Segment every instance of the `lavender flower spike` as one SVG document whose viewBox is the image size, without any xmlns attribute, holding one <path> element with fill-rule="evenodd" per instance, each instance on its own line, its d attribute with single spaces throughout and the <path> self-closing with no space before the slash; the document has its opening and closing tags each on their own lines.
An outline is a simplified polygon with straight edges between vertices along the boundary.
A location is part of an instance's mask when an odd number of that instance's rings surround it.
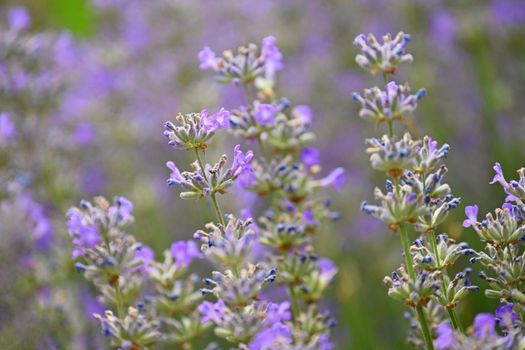
<svg viewBox="0 0 525 350">
<path fill-rule="evenodd" d="M 387 74 L 395 74 L 398 63 L 411 63 L 413 59 L 412 55 L 405 53 L 405 49 L 410 41 L 410 35 L 400 32 L 392 39 L 390 34 L 383 35 L 383 44 L 379 43 L 373 34 L 366 36 L 363 34 L 358 35 L 354 40 L 353 44 L 361 49 L 361 54 L 356 55 L 356 61 L 360 67 L 369 71 L 374 75 L 380 72 Z"/>
</svg>

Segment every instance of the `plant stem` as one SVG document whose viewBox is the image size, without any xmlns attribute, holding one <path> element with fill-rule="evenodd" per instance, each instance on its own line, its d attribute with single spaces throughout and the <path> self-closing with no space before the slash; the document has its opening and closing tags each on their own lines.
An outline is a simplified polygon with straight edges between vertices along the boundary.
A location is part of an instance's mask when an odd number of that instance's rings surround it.
<svg viewBox="0 0 525 350">
<path fill-rule="evenodd" d="M 412 281 L 415 281 L 415 274 L 413 269 L 413 265 L 412 258 L 409 251 L 410 247 L 408 236 L 408 234 L 405 228 L 405 224 L 400 224 L 400 235 L 404 252 L 405 264 L 406 270 L 409 276 Z"/>
<path fill-rule="evenodd" d="M 198 149 L 197 148 L 193 148 L 194 152 L 195 155 L 200 168 L 203 176 L 206 181 L 207 183 L 208 181 L 208 180 L 204 165 Z"/>
<path fill-rule="evenodd" d="M 292 311 L 293 319 L 295 320 L 299 316 L 300 310 L 296 294 L 293 286 L 290 283 L 289 288 L 289 292 L 292 303 Z"/>
<path fill-rule="evenodd" d="M 406 269 L 409 276 L 413 283 L 415 281 L 416 277 L 414 272 L 412 258 L 409 251 L 410 247 L 409 243 L 408 234 L 404 224 L 400 224 L 400 235 L 403 247 L 404 252 Z M 428 323 L 422 306 L 417 306 L 416 309 L 420 325 L 424 338 L 427 350 L 434 350 L 433 342 L 432 337 Z"/>
<path fill-rule="evenodd" d="M 117 313 L 120 320 L 123 320 L 125 316 L 121 290 L 120 289 L 120 285 L 118 277 L 117 280 L 115 284 L 114 285 L 116 302 L 117 304 Z"/>
<path fill-rule="evenodd" d="M 218 219 L 221 225 L 222 225 L 224 229 L 226 226 L 224 218 L 216 197 L 216 193 L 212 191 L 211 195 L 210 195 L 212 203 Z M 211 186 L 208 179 L 203 162 L 198 149 L 194 148 L 194 152 L 203 176 L 206 182 Z"/>
<path fill-rule="evenodd" d="M 445 304 L 445 309 L 446 308 L 453 327 L 455 329 L 463 333 L 463 327 L 454 309 L 448 309 Z M 431 248 L 434 255 L 436 259 L 437 266 L 440 266 L 440 259 L 435 232 L 432 232 L 428 235 Z M 446 288 L 444 284 L 445 282 L 443 275 L 447 273 L 445 268 L 443 268 L 443 273 L 440 277 L 441 281 L 441 291 L 446 298 Z"/>
<path fill-rule="evenodd" d="M 417 306 L 416 309 L 418 316 L 419 321 L 422 329 L 427 350 L 434 350 L 434 347 L 432 337 L 430 331 L 423 308 L 422 306 Z"/>
<path fill-rule="evenodd" d="M 219 221 L 223 227 L 224 228 L 226 227 L 226 223 L 225 222 L 224 217 L 221 210 L 217 200 L 216 198 L 216 194 L 212 192 L 211 197 L 212 203 L 214 207 L 215 211 Z"/>
</svg>

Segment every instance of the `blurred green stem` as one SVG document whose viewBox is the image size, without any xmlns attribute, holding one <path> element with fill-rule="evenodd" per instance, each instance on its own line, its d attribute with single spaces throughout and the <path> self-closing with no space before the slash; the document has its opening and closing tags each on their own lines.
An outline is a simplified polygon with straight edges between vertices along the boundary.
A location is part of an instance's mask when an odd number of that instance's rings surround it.
<svg viewBox="0 0 525 350">
<path fill-rule="evenodd" d="M 216 193 L 212 191 L 211 196 L 211 200 L 218 219 L 223 228 L 223 230 L 226 226 L 224 218 L 216 197 Z M 194 147 L 194 152 L 203 176 L 207 183 L 211 186 L 211 184 L 209 183 L 208 179 L 203 162 L 198 149 Z"/>
<path fill-rule="evenodd" d="M 124 310 L 123 302 L 122 298 L 122 294 L 120 289 L 120 285 L 119 278 L 117 278 L 116 282 L 114 285 L 116 302 L 117 304 L 117 310 L 118 316 L 120 320 L 124 320 L 125 315 Z"/>
<path fill-rule="evenodd" d="M 412 258 L 410 252 L 410 247 L 408 235 L 406 228 L 404 224 L 400 224 L 400 235 L 403 247 L 404 252 L 406 269 L 409 276 L 412 282 L 415 282 L 416 277 L 414 272 Z M 433 344 L 432 337 L 424 311 L 422 306 L 417 306 L 416 309 L 420 325 L 424 338 L 427 350 L 434 350 Z"/>
<path fill-rule="evenodd" d="M 295 292 L 294 288 L 290 283 L 289 288 L 289 292 L 292 303 L 292 309 L 293 319 L 296 320 L 299 315 L 300 311 L 299 305 L 298 303 L 297 296 Z"/>
</svg>

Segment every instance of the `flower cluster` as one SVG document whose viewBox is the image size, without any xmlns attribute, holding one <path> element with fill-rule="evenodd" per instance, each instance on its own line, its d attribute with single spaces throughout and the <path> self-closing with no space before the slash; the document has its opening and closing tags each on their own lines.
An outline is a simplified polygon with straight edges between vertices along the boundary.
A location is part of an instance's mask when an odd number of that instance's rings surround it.
<svg viewBox="0 0 525 350">
<path fill-rule="evenodd" d="M 522 246 L 525 236 L 525 226 L 523 221 L 525 210 L 523 202 L 525 198 L 522 194 L 521 189 L 525 180 L 524 169 L 517 170 L 521 180 L 506 181 L 500 164 L 496 163 L 494 167 L 496 174 L 491 183 L 500 183 L 507 195 L 505 204 L 495 210 L 494 214 L 488 213 L 484 220 L 478 221 L 478 209 L 477 205 L 465 207 L 465 211 L 467 218 L 463 223 L 463 227 L 472 227 L 478 235 L 481 241 L 485 243 L 485 250 L 478 253 L 472 260 L 477 261 L 488 270 L 482 271 L 478 274 L 487 283 L 489 288 L 485 290 L 485 295 L 489 298 L 496 298 L 505 303 L 515 303 L 517 308 L 521 309 L 525 304 L 525 291 L 521 286 L 524 280 L 525 262 L 525 251 Z"/>
<path fill-rule="evenodd" d="M 378 204 L 362 203 L 361 208 L 365 213 L 372 215 L 384 222 L 389 229 L 400 236 L 406 264 L 384 279 L 389 295 L 410 307 L 414 316 L 416 333 L 410 335 L 411 342 L 418 343 L 428 349 L 433 349 L 433 329 L 441 323 L 443 310 L 447 310 L 452 326 L 459 331 L 462 327 L 455 312 L 459 301 L 480 288 L 472 285 L 468 276 L 472 270 L 468 269 L 450 278 L 447 271 L 462 256 L 470 256 L 478 254 L 465 243 L 457 243 L 445 234 L 438 234 L 440 225 L 445 221 L 450 211 L 459 205 L 461 199 L 451 194 L 451 187 L 443 180 L 448 168 L 442 163 L 449 153 L 449 145 L 438 146 L 437 142 L 427 136 L 420 140 L 414 140 L 407 131 L 401 139 L 394 135 L 394 122 L 403 122 L 406 116 L 416 109 L 418 100 L 426 94 L 423 88 L 415 95 L 409 95 L 408 84 L 400 85 L 391 80 L 383 91 L 379 88 L 366 89 L 363 95 L 354 92 L 354 98 L 361 106 L 360 117 L 374 121 L 378 125 L 384 122 L 388 123 L 388 134 L 380 138 L 371 138 L 366 141 L 372 167 L 386 174 L 386 193 L 376 187 L 374 194 Z M 358 35 L 354 43 L 362 49 L 356 60 L 360 66 L 374 74 L 381 71 L 385 80 L 389 74 L 394 75 L 399 63 L 412 61 L 412 56 L 404 52 L 410 36 L 399 33 L 393 41 L 390 35 L 384 35 L 384 44 L 379 44 L 373 36 Z M 410 244 L 409 228 L 422 235 Z"/>
<path fill-rule="evenodd" d="M 411 39 L 410 35 L 399 32 L 394 38 L 389 34 L 383 35 L 383 44 L 379 43 L 373 34 L 366 35 L 362 34 L 358 35 L 354 40 L 354 45 L 358 47 L 361 52 L 356 57 L 356 61 L 360 67 L 369 71 L 373 74 L 381 72 L 384 74 L 395 74 L 398 64 L 403 63 L 411 63 L 413 59 L 412 55 L 405 52 L 405 49 Z"/>
<path fill-rule="evenodd" d="M 67 225 L 74 247 L 73 254 L 76 270 L 93 282 L 99 293 L 99 299 L 107 308 L 103 315 L 95 315 L 100 322 L 104 333 L 113 347 L 125 349 L 146 348 L 158 343 L 171 344 L 186 347 L 208 328 L 200 322 L 196 307 L 203 297 L 197 287 L 198 277 L 187 272 L 192 260 L 203 258 L 194 241 L 180 241 L 173 243 L 170 249 L 164 252 L 164 261 L 155 262 L 153 250 L 139 242 L 124 230 L 127 225 L 133 221 L 133 204 L 124 197 L 117 197 L 112 205 L 101 197 L 96 197 L 93 203 L 82 201 L 80 207 L 71 208 L 67 214 Z"/>
<path fill-rule="evenodd" d="M 410 89 L 409 84 L 399 85 L 394 81 L 390 81 L 386 86 L 385 92 L 376 86 L 370 89 L 365 89 L 363 95 L 354 92 L 352 96 L 355 101 L 361 104 L 361 109 L 358 115 L 363 119 L 373 121 L 378 124 L 388 121 L 403 121 L 405 117 L 414 111 L 417 107 L 418 101 L 426 95 L 426 90 L 421 89 L 414 95 L 409 95 Z"/>
<path fill-rule="evenodd" d="M 218 81 L 225 83 L 233 82 L 235 84 L 242 84 L 247 86 L 254 82 L 262 94 L 269 97 L 273 96 L 273 89 L 275 82 L 275 76 L 277 72 L 283 68 L 283 57 L 279 49 L 275 44 L 277 38 L 270 36 L 263 39 L 260 50 L 256 44 L 239 47 L 236 54 L 229 50 L 224 51 L 222 57 L 218 57 L 209 47 L 205 47 L 198 55 L 201 69 L 210 69 L 217 73 L 217 77 Z"/>
<path fill-rule="evenodd" d="M 478 314 L 474 320 L 471 333 L 465 334 L 454 331 L 446 321 L 436 328 L 437 337 L 435 340 L 435 345 L 437 350 L 489 349 L 519 349 L 525 344 L 525 340 L 521 327 L 518 314 L 514 310 L 513 304 L 507 304 L 497 308 L 495 314 L 485 313 Z M 495 328 L 499 328 L 503 335 L 498 334 Z"/>
</svg>

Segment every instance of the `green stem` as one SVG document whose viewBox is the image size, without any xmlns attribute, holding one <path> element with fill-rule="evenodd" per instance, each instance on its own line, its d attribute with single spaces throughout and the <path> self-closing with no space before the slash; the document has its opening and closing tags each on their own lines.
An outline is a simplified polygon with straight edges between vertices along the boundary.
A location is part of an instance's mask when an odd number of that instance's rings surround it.
<svg viewBox="0 0 525 350">
<path fill-rule="evenodd" d="M 442 305 L 446 308 L 453 327 L 455 329 L 463 333 L 463 327 L 454 309 L 449 309 L 444 305 Z M 436 237 L 434 232 L 432 232 L 428 235 L 431 248 L 434 255 L 436 259 L 437 266 L 439 267 L 441 263 L 440 261 L 439 250 L 438 250 Z M 444 278 L 443 275 L 447 273 L 445 268 L 443 268 L 443 273 L 440 277 L 441 281 L 441 291 L 444 297 L 447 296 Z"/>
<path fill-rule="evenodd" d="M 409 276 L 412 281 L 415 281 L 415 274 L 413 269 L 413 265 L 412 258 L 410 252 L 410 247 L 408 235 L 404 224 L 400 224 L 400 235 L 404 252 L 406 270 Z"/>
<path fill-rule="evenodd" d="M 416 278 L 413 267 L 412 256 L 411 258 L 409 240 L 407 231 L 404 224 L 400 224 L 400 235 L 403 247 L 404 252 L 406 269 L 410 279 L 414 282 Z M 433 344 L 432 337 L 428 323 L 422 306 L 417 306 L 416 309 L 420 325 L 424 338 L 427 350 L 434 350 Z"/>
<path fill-rule="evenodd" d="M 120 320 L 123 320 L 125 316 L 123 303 L 121 290 L 120 289 L 119 279 L 117 277 L 117 281 L 114 285 L 116 302 L 117 304 L 117 310 L 118 316 Z"/>
<path fill-rule="evenodd" d="M 463 333 L 464 331 L 462 324 L 457 315 L 454 309 L 447 309 L 449 316 L 449 317 L 454 328 L 455 329 Z"/>
<path fill-rule="evenodd" d="M 226 227 L 225 220 L 217 200 L 216 198 L 216 194 L 214 193 L 211 194 L 211 199 L 217 216 L 219 221 L 223 227 L 224 228 Z"/>
<path fill-rule="evenodd" d="M 390 138 L 392 138 L 394 134 L 393 131 L 393 123 L 390 119 L 387 123 L 388 127 L 388 133 Z"/>
<path fill-rule="evenodd" d="M 299 315 L 300 311 L 299 305 L 298 303 L 297 296 L 295 292 L 294 288 L 290 283 L 289 288 L 289 292 L 292 303 L 292 311 L 293 319 L 296 320 Z"/>
<path fill-rule="evenodd" d="M 194 152 L 195 155 L 202 173 L 205 180 L 208 182 L 207 174 L 206 173 L 204 164 L 201 157 L 198 149 L 197 148 L 193 148 Z"/>
<path fill-rule="evenodd" d="M 424 337 L 424 340 L 426 345 L 426 349 L 429 350 L 433 350 L 434 348 L 432 337 L 430 331 L 423 308 L 422 306 L 417 306 L 416 309 L 418 316 L 419 321 L 421 326 Z"/>
<path fill-rule="evenodd" d="M 253 90 L 252 92 L 251 86 L 249 82 L 243 82 L 243 89 L 245 93 L 248 104 L 255 100 Z"/>
<path fill-rule="evenodd" d="M 222 225 L 224 229 L 226 226 L 224 218 L 216 197 L 216 193 L 212 191 L 211 197 L 212 203 L 218 219 L 221 225 Z M 206 182 L 210 185 L 208 179 L 203 162 L 198 149 L 194 148 L 194 152 L 198 163 L 204 178 Z"/>
</svg>

